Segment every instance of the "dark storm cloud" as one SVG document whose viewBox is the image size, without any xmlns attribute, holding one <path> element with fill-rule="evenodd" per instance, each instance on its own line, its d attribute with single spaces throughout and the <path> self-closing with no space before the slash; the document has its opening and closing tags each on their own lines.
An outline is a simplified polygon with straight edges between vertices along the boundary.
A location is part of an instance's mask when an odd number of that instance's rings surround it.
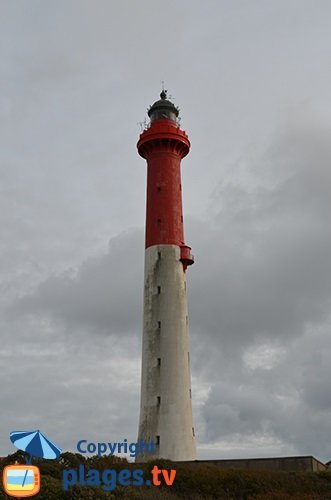
<svg viewBox="0 0 331 500">
<path fill-rule="evenodd" d="M 285 346 L 286 353 L 269 367 L 262 364 L 253 368 L 244 363 L 236 363 L 237 373 L 223 372 L 223 381 L 214 384 L 202 411 L 207 430 L 205 439 L 211 442 L 232 440 L 239 443 L 243 436 L 259 441 L 266 437 L 273 439 L 275 443 L 283 443 L 295 453 L 314 454 L 322 458 L 330 456 L 330 444 L 326 438 L 330 432 L 330 415 L 331 409 L 328 383 L 331 373 L 328 361 L 330 354 L 329 326 L 321 332 L 312 332 L 292 342 L 288 341 Z"/>
<path fill-rule="evenodd" d="M 192 272 L 190 292 L 191 300 L 191 323 L 206 334 L 219 339 L 220 343 L 244 346 L 255 338 L 287 338 L 302 334 L 308 324 L 317 326 L 324 323 L 330 309 L 331 297 L 331 268 L 330 264 L 331 244 L 331 233 L 328 220 L 331 209 L 331 176 L 330 171 L 331 149 L 328 137 L 331 131 L 328 124 L 322 131 L 316 130 L 314 122 L 309 129 L 306 122 L 305 128 L 291 128 L 278 139 L 272 148 L 253 169 L 258 169 L 260 180 L 273 174 L 272 186 L 257 185 L 249 190 L 245 186 L 238 184 L 220 186 L 214 201 L 215 207 L 222 205 L 214 220 L 212 230 L 202 225 L 196 231 L 192 225 L 191 231 L 199 263 Z M 208 301 L 204 300 L 208 292 Z"/>
<path fill-rule="evenodd" d="M 282 442 L 295 452 L 310 453 L 327 458 L 331 453 L 330 444 L 324 439 L 330 432 L 331 409 L 329 383 L 331 375 L 330 355 L 331 299 L 331 233 L 328 221 L 331 208 L 331 170 L 330 123 L 315 122 L 314 117 L 306 117 L 304 124 L 292 124 L 276 141 L 259 164 L 254 166 L 263 180 L 265 165 L 273 178 L 268 188 L 257 185 L 249 191 L 237 185 L 222 187 L 214 205 L 222 203 L 223 207 L 216 217 L 209 242 L 206 228 L 200 228 L 205 235 L 197 240 L 201 262 L 192 273 L 191 286 L 190 319 L 199 358 L 195 360 L 194 366 L 207 380 L 216 379 L 201 411 L 206 422 L 204 438 L 209 442 L 232 440 L 236 444 L 245 436 L 258 440 L 268 436 L 276 443 Z M 199 344 L 202 335 L 204 340 L 202 348 Z"/>
<path fill-rule="evenodd" d="M 22 313 L 48 313 L 55 319 L 60 320 L 70 327 L 89 327 L 98 333 L 117 334 L 130 334 L 140 332 L 142 319 L 143 248 L 143 232 L 139 230 L 131 230 L 112 239 L 110 243 L 109 252 L 104 256 L 87 259 L 76 271 L 70 270 L 59 275 L 50 277 L 38 287 L 35 293 L 22 298 L 9 310 L 13 316 Z"/>
</svg>

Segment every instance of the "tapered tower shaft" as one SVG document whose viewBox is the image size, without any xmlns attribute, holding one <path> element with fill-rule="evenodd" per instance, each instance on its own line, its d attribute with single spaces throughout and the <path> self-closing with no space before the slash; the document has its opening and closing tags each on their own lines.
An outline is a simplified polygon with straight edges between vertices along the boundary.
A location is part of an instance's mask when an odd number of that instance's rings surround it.
<svg viewBox="0 0 331 500">
<path fill-rule="evenodd" d="M 159 99 L 149 110 L 150 123 L 140 136 L 137 146 L 139 154 L 147 160 L 147 196 L 146 219 L 143 336 L 142 363 L 141 401 L 138 439 L 156 443 L 156 457 L 178 460 L 196 460 L 196 448 L 192 416 L 192 411 L 186 281 L 186 268 L 194 262 L 190 249 L 184 242 L 184 230 L 182 206 L 181 161 L 189 152 L 190 144 L 187 134 L 178 127 L 178 110 L 166 97 L 164 90 Z M 150 460 L 152 455 L 139 455 L 139 461 Z"/>
</svg>

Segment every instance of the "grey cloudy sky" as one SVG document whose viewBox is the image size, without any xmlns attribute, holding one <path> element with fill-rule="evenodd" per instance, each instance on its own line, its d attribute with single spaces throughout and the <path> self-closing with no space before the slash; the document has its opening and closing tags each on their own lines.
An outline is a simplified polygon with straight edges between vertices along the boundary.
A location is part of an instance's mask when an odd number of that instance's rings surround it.
<svg viewBox="0 0 331 500">
<path fill-rule="evenodd" d="M 192 142 L 191 154 L 182 163 L 186 238 L 197 258 L 188 275 L 194 415 L 200 458 L 312 454 L 323 461 L 331 459 L 331 316 L 331 234 L 330 225 L 331 193 L 331 65 L 331 4 L 328 0 L 226 1 L 165 1 L 3 0 L 0 6 L 0 160 L 1 285 L 0 352 L 1 382 L 0 455 L 14 451 L 8 437 L 9 431 L 39 428 L 65 449 L 73 449 L 80 438 L 96 441 L 136 440 L 139 407 L 146 167 L 135 147 L 147 107 L 156 100 L 163 80 L 181 110 L 182 124 Z"/>
</svg>

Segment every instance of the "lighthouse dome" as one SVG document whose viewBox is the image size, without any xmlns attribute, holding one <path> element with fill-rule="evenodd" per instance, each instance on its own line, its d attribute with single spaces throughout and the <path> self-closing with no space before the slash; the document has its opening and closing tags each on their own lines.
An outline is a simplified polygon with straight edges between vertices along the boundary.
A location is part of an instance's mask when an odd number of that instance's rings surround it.
<svg viewBox="0 0 331 500">
<path fill-rule="evenodd" d="M 160 95 L 161 99 L 157 101 L 149 108 L 148 113 L 149 118 L 150 116 L 150 121 L 153 122 L 159 119 L 169 119 L 175 122 L 178 116 L 179 111 L 172 102 L 166 99 L 167 95 L 167 91 L 163 89 Z"/>
</svg>

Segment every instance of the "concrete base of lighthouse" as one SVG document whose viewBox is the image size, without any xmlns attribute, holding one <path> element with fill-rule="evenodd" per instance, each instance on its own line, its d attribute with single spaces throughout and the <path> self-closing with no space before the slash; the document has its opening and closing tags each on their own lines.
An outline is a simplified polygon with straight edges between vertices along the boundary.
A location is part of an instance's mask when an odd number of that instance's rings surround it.
<svg viewBox="0 0 331 500">
<path fill-rule="evenodd" d="M 142 462 L 158 457 L 179 461 L 196 459 L 196 447 L 192 415 L 187 302 L 186 277 L 180 257 L 180 247 L 176 245 L 155 245 L 146 249 L 145 262 L 144 311 L 142 365 L 141 403 L 138 440 L 156 443 L 156 455 L 138 455 L 137 461 Z"/>
</svg>

